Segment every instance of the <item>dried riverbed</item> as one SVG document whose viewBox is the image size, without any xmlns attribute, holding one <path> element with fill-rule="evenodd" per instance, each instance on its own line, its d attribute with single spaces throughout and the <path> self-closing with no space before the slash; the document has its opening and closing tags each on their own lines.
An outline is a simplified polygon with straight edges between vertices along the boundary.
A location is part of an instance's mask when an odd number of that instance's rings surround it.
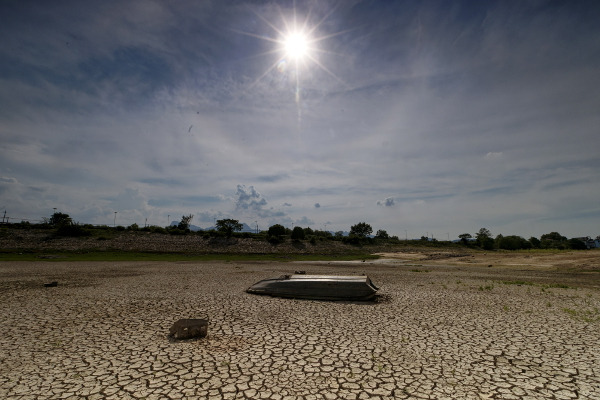
<svg viewBox="0 0 600 400">
<path fill-rule="evenodd" d="M 110 263 L 0 262 L 0 398 L 7 399 L 212 399 L 483 399 L 591 399 L 600 397 L 600 278 L 597 270 L 565 271 L 535 267 L 507 267 L 471 265 L 432 265 L 423 259 L 407 263 L 397 259 L 385 262 L 343 263 L 200 263 L 116 262 Z M 381 289 L 378 303 L 362 304 L 291 300 L 251 295 L 243 291 L 255 281 L 300 269 L 310 273 L 349 274 L 367 273 Z M 173 343 L 166 336 L 175 319 L 209 317 L 209 336 L 204 339 Z M 44 288 L 44 283 L 58 281 L 58 287 Z"/>
</svg>

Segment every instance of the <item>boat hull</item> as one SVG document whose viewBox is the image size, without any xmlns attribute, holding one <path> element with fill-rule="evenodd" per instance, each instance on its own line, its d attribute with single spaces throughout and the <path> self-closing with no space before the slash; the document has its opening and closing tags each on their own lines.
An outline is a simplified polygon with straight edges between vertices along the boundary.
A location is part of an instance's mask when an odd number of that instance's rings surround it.
<svg viewBox="0 0 600 400">
<path fill-rule="evenodd" d="M 371 300 L 375 295 L 378 289 L 367 276 L 343 276 L 321 275 L 309 275 L 297 274 L 295 275 L 285 275 L 278 278 L 266 279 L 258 282 L 246 290 L 248 293 L 290 298 L 341 301 L 360 301 Z"/>
</svg>

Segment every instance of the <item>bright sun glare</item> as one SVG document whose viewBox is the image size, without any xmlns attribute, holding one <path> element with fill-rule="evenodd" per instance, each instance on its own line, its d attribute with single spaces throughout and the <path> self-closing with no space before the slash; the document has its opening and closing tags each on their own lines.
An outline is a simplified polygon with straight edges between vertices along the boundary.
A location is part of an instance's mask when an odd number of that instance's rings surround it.
<svg viewBox="0 0 600 400">
<path fill-rule="evenodd" d="M 343 31 L 323 36 L 316 35 L 318 29 L 325 20 L 335 10 L 331 11 L 315 24 L 310 23 L 309 18 L 311 14 L 310 9 L 304 21 L 298 21 L 296 11 L 294 7 L 293 12 L 293 18 L 285 18 L 280 10 L 282 21 L 280 27 L 254 11 L 254 14 L 276 33 L 277 38 L 269 35 L 262 35 L 249 32 L 237 31 L 240 33 L 276 44 L 273 49 L 261 54 L 272 54 L 276 56 L 275 61 L 258 77 L 253 81 L 252 86 L 273 71 L 285 74 L 295 83 L 295 99 L 298 111 L 298 124 L 302 117 L 300 104 L 302 89 L 300 75 L 300 70 L 313 64 L 343 84 L 342 80 L 325 66 L 319 59 L 318 54 L 335 54 L 323 49 L 318 43 L 347 32 Z"/>
<path fill-rule="evenodd" d="M 300 32 L 296 32 L 288 35 L 283 41 L 285 53 L 292 58 L 298 61 L 308 55 L 309 46 L 307 36 Z"/>
</svg>

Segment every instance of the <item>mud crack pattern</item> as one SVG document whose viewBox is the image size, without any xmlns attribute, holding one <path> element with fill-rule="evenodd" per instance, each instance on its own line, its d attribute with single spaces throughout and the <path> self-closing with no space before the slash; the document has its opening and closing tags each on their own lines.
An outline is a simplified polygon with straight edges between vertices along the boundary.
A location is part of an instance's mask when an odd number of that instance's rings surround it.
<svg viewBox="0 0 600 400">
<path fill-rule="evenodd" d="M 4 263 L 0 264 L 0 305 L 2 333 L 0 340 L 0 399 L 255 399 L 587 399 L 600 398 L 600 324 L 597 315 L 600 304 L 600 294 L 595 288 L 558 288 L 530 285 L 504 284 L 467 269 L 434 266 L 424 273 L 402 265 L 335 264 L 302 265 L 312 273 L 349 274 L 367 272 L 380 287 L 386 301 L 364 304 L 292 300 L 250 295 L 243 291 L 257 280 L 298 270 L 298 265 L 271 263 Z M 176 342 L 167 339 L 169 328 L 178 318 L 210 318 L 209 334 L 206 339 Z M 511 271 L 510 280 L 525 279 L 526 272 Z M 43 281 L 59 281 L 56 288 L 43 288 Z"/>
</svg>

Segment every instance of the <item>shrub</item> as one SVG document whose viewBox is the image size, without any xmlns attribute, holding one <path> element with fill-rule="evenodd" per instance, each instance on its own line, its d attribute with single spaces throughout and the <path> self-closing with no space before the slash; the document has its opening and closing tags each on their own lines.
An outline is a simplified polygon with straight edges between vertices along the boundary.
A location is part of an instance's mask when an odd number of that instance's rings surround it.
<svg viewBox="0 0 600 400">
<path fill-rule="evenodd" d="M 90 236 L 91 232 L 85 229 L 79 225 L 70 223 L 65 223 L 58 227 L 56 234 L 57 236 L 70 237 L 79 237 Z"/>
<path fill-rule="evenodd" d="M 530 249 L 532 247 L 532 243 L 519 236 L 513 235 L 508 236 L 504 236 L 498 235 L 498 248 L 508 250 Z"/>
<path fill-rule="evenodd" d="M 166 234 L 167 232 L 168 231 L 164 228 L 159 226 L 153 225 L 152 226 L 148 226 L 141 229 L 142 231 L 146 232 L 155 233 Z"/>
<path fill-rule="evenodd" d="M 355 235 L 350 235 L 342 238 L 342 242 L 345 244 L 356 245 L 360 245 L 361 243 L 361 238 Z"/>
<path fill-rule="evenodd" d="M 281 243 L 281 242 L 285 241 L 286 230 L 285 227 L 279 224 L 274 224 L 276 225 L 271 226 L 268 231 L 267 233 L 268 241 L 273 244 Z"/>
<path fill-rule="evenodd" d="M 304 240 L 305 238 L 305 234 L 304 229 L 298 226 L 297 226 L 292 230 L 291 239 L 294 240 Z"/>
<path fill-rule="evenodd" d="M 581 240 L 576 238 L 573 238 L 568 240 L 568 245 L 570 249 L 577 250 L 586 250 L 587 248 L 586 244 Z"/>
</svg>

